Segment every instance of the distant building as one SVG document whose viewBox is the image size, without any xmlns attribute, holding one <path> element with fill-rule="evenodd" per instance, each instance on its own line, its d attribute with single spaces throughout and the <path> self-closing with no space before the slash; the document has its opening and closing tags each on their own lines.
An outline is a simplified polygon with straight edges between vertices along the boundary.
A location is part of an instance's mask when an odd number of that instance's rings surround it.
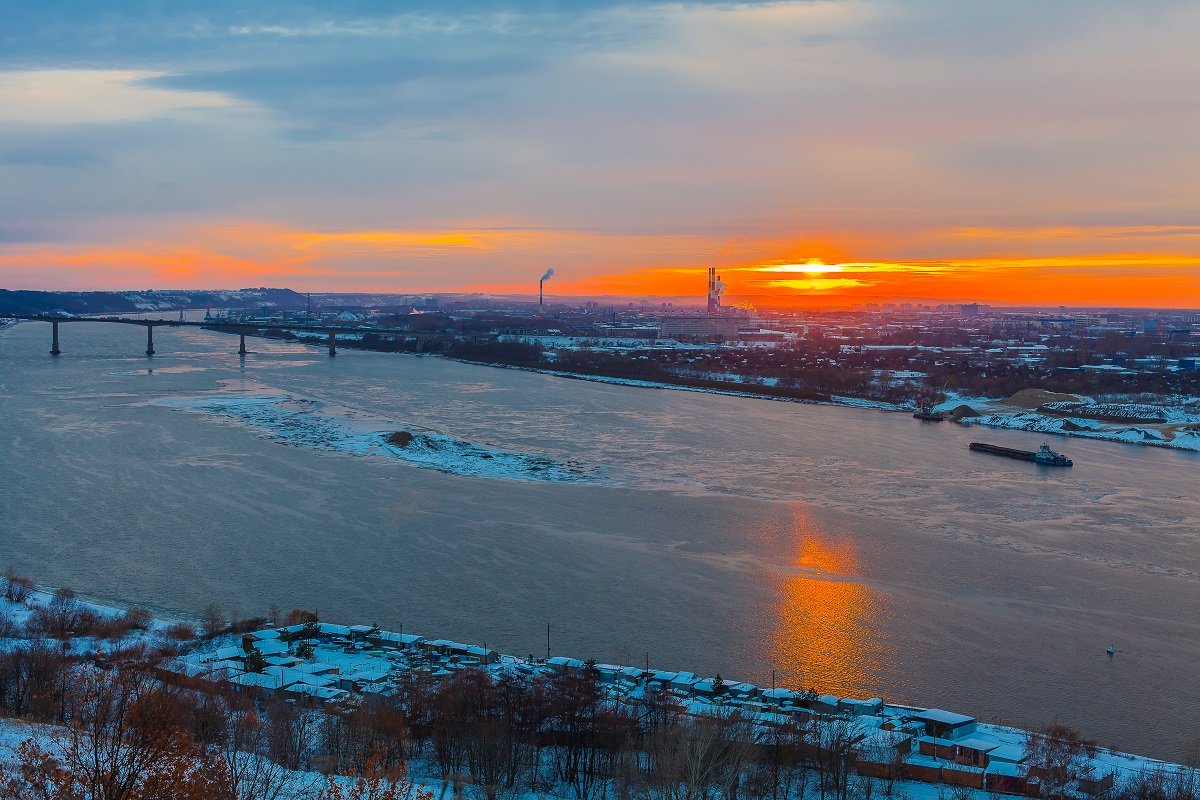
<svg viewBox="0 0 1200 800">
<path fill-rule="evenodd" d="M 659 333 L 659 327 L 654 325 L 635 325 L 615 323 L 594 323 L 593 332 L 598 336 L 609 338 L 623 338 L 655 340 Z"/>
<path fill-rule="evenodd" d="M 723 340 L 737 338 L 740 320 L 734 317 L 706 316 L 704 317 L 662 317 L 659 327 L 662 338 L 705 340 Z"/>
</svg>

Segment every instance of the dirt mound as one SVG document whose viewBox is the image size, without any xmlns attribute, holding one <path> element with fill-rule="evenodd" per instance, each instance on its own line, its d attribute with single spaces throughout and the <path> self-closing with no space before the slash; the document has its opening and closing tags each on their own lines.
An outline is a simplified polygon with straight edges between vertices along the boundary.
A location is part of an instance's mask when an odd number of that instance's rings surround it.
<svg viewBox="0 0 1200 800">
<path fill-rule="evenodd" d="M 982 416 L 981 414 L 967 404 L 961 404 L 948 412 L 947 416 L 952 420 L 957 421 L 966 418 Z"/>
<path fill-rule="evenodd" d="M 414 438 L 414 435 L 406 431 L 398 431 L 389 435 L 386 440 L 387 444 L 395 445 L 402 448 L 408 446 Z"/>
<path fill-rule="evenodd" d="M 1035 409 L 1044 404 L 1054 402 L 1080 402 L 1081 398 L 1076 395 L 1056 393 L 1040 389 L 1031 388 L 1021 390 L 1001 402 L 1007 405 L 1031 409 Z"/>
</svg>

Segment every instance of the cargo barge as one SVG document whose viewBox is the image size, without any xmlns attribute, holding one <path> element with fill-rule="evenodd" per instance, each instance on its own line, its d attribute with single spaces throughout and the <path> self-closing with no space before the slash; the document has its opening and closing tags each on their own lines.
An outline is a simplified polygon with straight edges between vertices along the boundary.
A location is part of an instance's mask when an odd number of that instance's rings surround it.
<svg viewBox="0 0 1200 800">
<path fill-rule="evenodd" d="M 1070 467 L 1073 463 L 1071 459 L 1051 449 L 1047 444 L 1043 443 L 1037 451 L 1027 451 L 979 442 L 973 442 L 968 446 L 971 451 L 988 453 L 1005 457 L 1033 462 L 1044 465 Z"/>
</svg>

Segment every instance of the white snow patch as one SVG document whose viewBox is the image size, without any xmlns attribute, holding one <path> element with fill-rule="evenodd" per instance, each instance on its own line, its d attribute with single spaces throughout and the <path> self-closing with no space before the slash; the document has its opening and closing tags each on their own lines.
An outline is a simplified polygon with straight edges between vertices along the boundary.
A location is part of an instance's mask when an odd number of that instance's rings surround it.
<svg viewBox="0 0 1200 800">
<path fill-rule="evenodd" d="M 546 482 L 593 482 L 603 479 L 599 470 L 571 462 L 562 462 L 545 455 L 504 450 L 457 439 L 447 434 L 397 423 L 384 430 L 360 430 L 345 418 L 324 412 L 319 402 L 282 395 L 220 396 L 158 401 L 161 405 L 234 421 L 250 428 L 263 437 L 283 444 L 365 456 L 383 456 L 424 468 L 455 475 Z M 385 440 L 398 430 L 410 431 L 415 438 L 406 446 L 392 445 Z"/>
</svg>

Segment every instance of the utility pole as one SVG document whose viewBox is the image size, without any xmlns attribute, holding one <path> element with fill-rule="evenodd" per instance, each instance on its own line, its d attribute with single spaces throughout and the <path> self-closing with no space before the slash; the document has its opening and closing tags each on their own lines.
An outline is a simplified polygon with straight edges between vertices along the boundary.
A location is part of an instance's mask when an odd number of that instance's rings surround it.
<svg viewBox="0 0 1200 800">
<path fill-rule="evenodd" d="M 550 633 L 550 624 L 551 623 L 547 622 L 546 631 L 546 657 L 548 661 L 551 656 Z"/>
</svg>

